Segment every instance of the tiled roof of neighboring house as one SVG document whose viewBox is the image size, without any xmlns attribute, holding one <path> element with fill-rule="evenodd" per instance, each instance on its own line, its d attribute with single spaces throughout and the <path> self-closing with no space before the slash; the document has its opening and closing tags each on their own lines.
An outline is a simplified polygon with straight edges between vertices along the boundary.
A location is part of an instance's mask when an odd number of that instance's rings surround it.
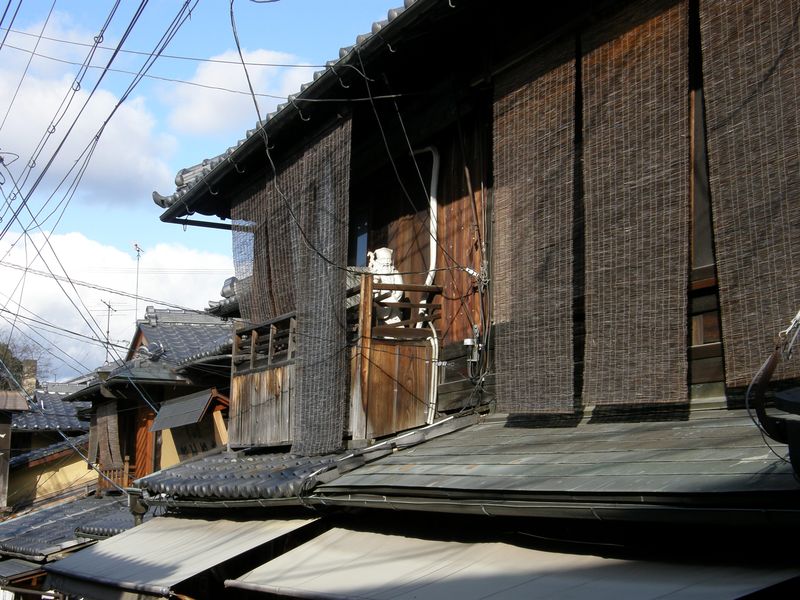
<svg viewBox="0 0 800 600">
<path fill-rule="evenodd" d="M 134 526 L 133 517 L 129 511 L 116 511 L 105 515 L 96 520 L 88 521 L 76 527 L 76 534 L 86 536 L 94 539 L 98 539 L 111 537 L 129 529 Z M 143 522 L 149 520 L 153 517 L 152 512 L 143 515 Z"/>
<path fill-rule="evenodd" d="M 389 10 L 386 20 L 374 22 L 369 32 L 357 36 L 354 45 L 340 49 L 338 59 L 327 62 L 325 69 L 315 72 L 312 81 L 302 85 L 299 93 L 290 95 L 287 102 L 278 105 L 275 111 L 266 115 L 264 121 L 257 123 L 254 128 L 246 132 L 245 137 L 221 154 L 204 160 L 198 164 L 181 169 L 175 177 L 176 191 L 166 196 L 153 191 L 153 200 L 159 206 L 167 210 L 162 217 L 163 221 L 168 214 L 174 217 L 191 214 L 191 210 L 185 203 L 185 195 L 215 171 L 221 171 L 227 166 L 233 167 L 234 159 L 245 144 L 251 139 L 258 137 L 262 128 L 268 128 L 272 120 L 287 118 L 303 107 L 305 98 L 313 98 L 319 95 L 326 85 L 338 85 L 343 75 L 347 76 L 351 74 L 347 66 L 357 70 L 359 59 L 373 42 L 385 46 L 384 35 L 390 27 L 394 31 L 396 20 L 404 15 L 417 12 L 417 6 L 436 6 L 435 2 L 422 0 L 404 0 L 404 6 Z"/>
<path fill-rule="evenodd" d="M 176 501 L 207 500 L 254 500 L 281 499 L 297 497 L 301 491 L 305 481 L 314 473 L 331 467 L 338 456 L 302 457 L 290 454 L 270 454 L 250 455 L 226 452 L 186 462 L 169 469 L 152 474 L 137 481 L 136 485 L 146 491 L 150 496 L 165 495 Z"/>
<path fill-rule="evenodd" d="M 193 354 L 187 357 L 181 362 L 179 366 L 187 366 L 193 363 L 206 360 L 215 357 L 221 357 L 230 355 L 233 345 L 233 330 L 209 342 Z"/>
<path fill-rule="evenodd" d="M 28 411 L 14 414 L 12 418 L 12 431 L 53 431 L 57 430 L 66 431 L 88 431 L 90 422 L 78 419 L 78 411 L 89 407 L 90 403 L 84 401 L 68 400 L 69 392 L 55 392 L 47 390 L 36 390 L 34 398 L 37 404 Z M 84 389 L 84 385 L 78 389 Z"/>
<path fill-rule="evenodd" d="M 91 540 L 76 534 L 76 528 L 83 527 L 112 515 L 123 515 L 127 513 L 130 517 L 130 525 L 133 526 L 133 518 L 128 511 L 124 498 L 108 496 L 101 498 L 92 496 L 59 504 L 16 517 L 0 523 L 0 554 L 15 556 L 36 561 L 45 561 L 53 554 L 84 545 Z"/>
<path fill-rule="evenodd" d="M 72 451 L 74 447 L 84 450 L 88 444 L 89 433 L 69 438 L 69 441 L 65 440 L 58 442 L 42 448 L 38 448 L 13 457 L 9 462 L 9 468 L 14 469 L 29 465 L 32 462 L 48 458 L 67 450 Z"/>
<path fill-rule="evenodd" d="M 233 331 L 233 324 L 211 315 L 186 311 L 156 310 L 148 307 L 147 318 L 139 322 L 139 327 L 147 342 L 147 348 L 137 351 L 139 356 L 155 361 L 160 360 L 173 366 L 179 364 L 202 349 L 222 337 L 231 335 Z"/>
</svg>

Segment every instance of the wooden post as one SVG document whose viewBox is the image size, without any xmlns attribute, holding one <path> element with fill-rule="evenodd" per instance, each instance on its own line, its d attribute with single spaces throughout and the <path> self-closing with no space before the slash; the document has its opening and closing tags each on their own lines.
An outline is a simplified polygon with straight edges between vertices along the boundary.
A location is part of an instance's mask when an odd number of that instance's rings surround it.
<svg viewBox="0 0 800 600">
<path fill-rule="evenodd" d="M 368 424 L 369 378 L 372 330 L 373 296 L 373 277 L 369 274 L 362 274 L 361 279 L 361 284 L 359 316 L 359 325 L 361 349 L 360 373 L 361 377 L 361 402 L 366 421 Z"/>
<path fill-rule="evenodd" d="M 270 327 L 269 336 L 268 361 L 268 365 L 271 366 L 273 362 L 274 354 L 274 339 L 276 331 L 276 327 L 273 323 Z"/>
<path fill-rule="evenodd" d="M 256 360 L 256 348 L 258 341 L 258 334 L 257 330 L 252 330 L 250 336 L 250 341 L 251 345 L 250 350 L 250 369 L 254 369 Z"/>
<path fill-rule="evenodd" d="M 241 335 L 236 331 L 233 336 L 233 342 L 232 347 L 231 358 L 232 372 L 235 370 L 237 362 L 236 360 L 239 354 L 240 350 Z"/>
<path fill-rule="evenodd" d="M 287 344 L 287 355 L 286 359 L 290 360 L 294 357 L 295 347 L 296 324 L 296 320 L 295 316 L 290 318 L 289 334 Z"/>
</svg>

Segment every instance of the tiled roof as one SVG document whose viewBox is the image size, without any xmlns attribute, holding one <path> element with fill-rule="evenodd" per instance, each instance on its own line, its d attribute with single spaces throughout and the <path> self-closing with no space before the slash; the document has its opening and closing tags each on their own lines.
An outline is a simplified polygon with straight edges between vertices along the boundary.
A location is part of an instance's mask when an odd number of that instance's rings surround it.
<svg viewBox="0 0 800 600">
<path fill-rule="evenodd" d="M 128 511 L 124 498 L 108 496 L 101 498 L 92 496 L 41 509 L 0 523 L 0 554 L 8 554 L 36 561 L 45 561 L 49 555 L 84 544 L 89 540 L 76 534 L 76 529 L 112 515 L 129 515 L 133 526 L 133 518 Z"/>
<path fill-rule="evenodd" d="M 12 431 L 53 431 L 57 430 L 66 431 L 88 431 L 90 422 L 78 419 L 78 411 L 90 407 L 90 402 L 68 400 L 69 393 L 63 392 L 53 392 L 46 390 L 37 390 L 34 397 L 37 404 L 28 411 L 21 413 L 15 413 L 12 418 Z"/>
<path fill-rule="evenodd" d="M 146 340 L 147 344 L 152 350 L 149 357 L 152 361 L 161 360 L 172 365 L 179 364 L 221 338 L 232 335 L 234 325 L 212 315 L 182 311 L 169 311 L 155 310 L 151 312 L 148 306 L 148 318 L 139 322 L 139 327 Z M 142 357 L 148 358 L 146 349 L 139 352 Z M 163 350 L 163 355 L 154 355 L 153 351 L 159 354 Z"/>
<path fill-rule="evenodd" d="M 214 357 L 228 355 L 231 353 L 233 344 L 233 331 L 231 331 L 210 342 L 193 354 L 185 358 L 180 364 L 180 366 L 186 366 L 191 363 Z"/>
<path fill-rule="evenodd" d="M 225 281 L 220 294 L 222 299 L 209 302 L 209 308 L 205 311 L 209 314 L 224 318 L 239 317 L 240 315 L 239 295 L 241 292 L 243 285 L 247 285 L 249 278 L 240 281 L 235 277 L 230 277 Z"/>
<path fill-rule="evenodd" d="M 136 485 L 152 496 L 163 494 L 178 501 L 203 499 L 220 500 L 244 500 L 289 498 L 298 496 L 308 477 L 317 471 L 325 470 L 333 464 L 337 457 L 333 455 L 314 457 L 302 457 L 290 454 L 269 454 L 249 455 L 227 452 L 183 463 L 172 468 L 155 473 L 137 481 Z"/>
<path fill-rule="evenodd" d="M 24 466 L 33 461 L 40 460 L 59 453 L 65 450 L 71 450 L 73 447 L 84 448 L 88 445 L 89 434 L 69 438 L 69 441 L 65 440 L 56 443 L 42 448 L 38 448 L 11 458 L 8 465 L 12 469 Z"/>
<path fill-rule="evenodd" d="M 475 415 L 466 415 L 457 419 L 452 417 L 416 430 L 402 433 L 362 449 L 321 456 L 305 457 L 287 453 L 258 454 L 246 451 L 236 452 L 222 452 L 187 461 L 174 467 L 157 472 L 136 481 L 135 485 L 144 490 L 145 502 L 154 505 L 162 504 L 176 506 L 185 505 L 206 507 L 257 506 L 277 502 L 302 504 L 304 492 L 309 492 L 320 482 L 328 482 L 368 462 L 392 453 L 397 449 L 408 447 L 470 425 L 476 421 Z"/>
<path fill-rule="evenodd" d="M 170 207 L 179 203 L 186 194 L 215 170 L 224 169 L 227 163 L 234 164 L 233 159 L 239 149 L 250 139 L 259 135 L 261 129 L 269 127 L 270 121 L 280 116 L 284 117 L 296 110 L 306 97 L 313 97 L 324 79 L 340 80 L 341 73 L 348 72 L 345 66 L 357 67 L 351 63 L 358 61 L 357 54 L 363 52 L 367 44 L 374 38 L 381 40 L 388 26 L 392 26 L 396 19 L 417 5 L 435 4 L 431 1 L 419 0 L 404 0 L 404 6 L 388 10 L 386 20 L 374 22 L 369 32 L 357 36 L 354 45 L 340 49 L 338 58 L 327 62 L 325 69 L 315 72 L 312 81 L 302 85 L 298 93 L 290 95 L 287 102 L 278 105 L 275 111 L 266 115 L 264 120 L 255 124 L 254 128 L 247 131 L 245 137 L 219 155 L 204 160 L 198 164 L 181 169 L 177 174 L 175 179 L 176 189 L 172 194 L 165 196 L 153 191 L 153 199 L 156 204 L 169 212 Z M 184 213 L 190 213 L 187 206 Z"/>
<path fill-rule="evenodd" d="M 129 511 L 116 511 L 100 517 L 99 519 L 88 521 L 76 527 L 76 534 L 86 536 L 94 539 L 111 537 L 129 529 L 134 526 L 133 517 Z M 143 516 L 143 521 L 148 521 L 154 516 L 149 512 Z"/>
</svg>

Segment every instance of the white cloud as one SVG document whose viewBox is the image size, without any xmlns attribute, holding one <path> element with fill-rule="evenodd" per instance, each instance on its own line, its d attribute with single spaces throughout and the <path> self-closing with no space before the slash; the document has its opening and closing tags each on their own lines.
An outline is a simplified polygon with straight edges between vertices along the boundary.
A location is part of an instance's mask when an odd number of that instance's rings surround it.
<svg viewBox="0 0 800 600">
<path fill-rule="evenodd" d="M 70 91 L 79 68 L 39 57 L 34 58 L 16 97 L 14 95 L 30 54 L 10 48 L 0 68 L 0 122 L 9 113 L 0 133 L 0 151 L 21 157 L 11 168 L 16 177 L 23 177 L 29 160 L 65 100 L 71 98 L 68 109 L 49 135 L 28 181 L 28 186 L 38 176 L 76 119 L 76 123 L 37 192 L 37 198 L 47 197 L 93 139 L 118 102 L 118 95 L 102 87 L 87 101 L 99 74 L 99 70 L 89 70 L 79 90 L 72 95 Z M 143 98 L 132 96 L 123 103 L 104 131 L 80 187 L 80 195 L 85 199 L 104 202 L 145 202 L 153 189 L 169 188 L 174 172 L 166 163 L 175 152 L 177 142 L 174 137 L 159 131 L 156 117 Z M 49 23 L 46 32 L 49 37 L 91 43 L 94 33 L 72 27 L 68 17 L 56 14 Z M 43 39 L 36 52 L 70 61 L 82 62 L 89 49 Z M 36 38 L 12 33 L 7 41 L 17 47 L 33 50 Z M 29 27 L 27 32 L 39 34 L 42 23 Z M 102 64 L 105 59 L 98 53 L 94 64 Z M 55 198 L 64 197 L 65 188 Z"/>
<path fill-rule="evenodd" d="M 169 118 L 170 125 L 179 132 L 197 135 L 236 131 L 240 136 L 255 124 L 257 117 L 251 96 L 195 87 L 178 85 L 171 89 L 166 101 L 172 108 Z M 290 94 L 298 92 L 302 83 L 309 81 L 313 75 L 313 69 L 253 66 L 248 66 L 248 73 L 256 93 L 279 96 L 283 99 L 259 97 L 259 106 L 263 115 L 271 111 Z M 191 81 L 199 84 L 243 91 L 247 91 L 248 87 L 243 68 L 239 64 L 202 63 L 197 68 Z M 243 51 L 246 63 L 298 64 L 298 58 L 290 54 L 261 49 L 253 51 Z M 210 58 L 221 60 L 238 62 L 240 57 L 234 49 Z"/>
<path fill-rule="evenodd" d="M 51 351 L 56 354 L 67 353 L 72 360 L 65 361 L 78 368 L 75 361 L 92 370 L 105 361 L 106 351 L 101 343 L 72 339 L 47 332 L 48 328 L 29 320 L 34 319 L 48 322 L 62 328 L 96 338 L 105 336 L 108 313 L 103 301 L 110 302 L 113 309 L 110 318 L 110 340 L 127 347 L 135 330 L 136 304 L 135 299 L 77 285 L 78 295 L 67 282 L 61 284 L 67 293 L 51 278 L 29 273 L 21 286 L 15 287 L 22 277 L 22 272 L 0 265 L 0 307 L 9 312 L 0 312 L 0 333 L 8 335 L 9 321 L 21 305 L 19 326 L 25 334 L 39 339 L 31 330 L 36 330 L 51 340 Z M 233 274 L 231 257 L 192 249 L 178 244 L 164 243 L 149 249 L 140 257 L 139 295 L 188 308 L 201 310 L 207 307 L 208 300 L 218 299 L 224 279 Z M 136 288 L 136 258 L 134 252 L 126 253 L 112 247 L 103 245 L 79 233 L 55 234 L 50 238 L 53 251 L 45 245 L 43 233 L 33 235 L 33 244 L 19 242 L 1 262 L 24 265 L 36 255 L 35 247 L 41 248 L 44 259 L 32 260 L 31 269 L 46 271 L 45 261 L 55 273 L 63 275 L 54 255 L 53 250 L 71 279 L 133 294 Z M 57 377 L 62 379 L 75 375 L 76 371 L 53 359 Z M 5 256 L 15 235 L 12 231 L 0 244 L 0 257 Z M 141 318 L 150 301 L 138 300 L 138 317 Z M 67 296 L 82 310 L 76 309 Z M 124 356 L 126 350 L 115 351 Z"/>
</svg>

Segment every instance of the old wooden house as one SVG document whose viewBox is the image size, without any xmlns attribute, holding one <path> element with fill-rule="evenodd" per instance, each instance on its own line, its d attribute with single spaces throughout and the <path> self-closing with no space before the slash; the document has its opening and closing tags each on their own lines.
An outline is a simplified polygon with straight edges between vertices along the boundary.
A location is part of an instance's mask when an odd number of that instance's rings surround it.
<svg viewBox="0 0 800 600">
<path fill-rule="evenodd" d="M 482 0 L 408 0 L 360 38 L 225 153 L 179 172 L 174 193 L 153 195 L 168 223 L 231 229 L 240 318 L 232 344 L 228 449 L 138 480 L 142 500 L 174 513 L 48 567 L 55 589 L 91 596 L 304 597 L 597 597 L 597 588 L 616 597 L 740 597 L 795 578 L 786 591 L 797 593 L 797 565 L 768 552 L 777 533 L 796 528 L 800 488 L 778 445 L 769 450 L 741 402 L 746 388 L 797 308 L 800 264 L 792 237 L 800 220 L 797 107 L 800 46 L 797 4 L 786 0 L 652 0 L 546 3 L 526 12 L 520 3 Z M 543 543 L 553 518 L 569 521 L 559 535 L 583 536 L 593 525 L 674 544 L 667 565 L 621 541 L 633 564 L 616 564 L 607 537 L 559 554 Z M 800 365 L 789 360 L 774 374 L 775 387 L 796 386 Z M 313 523 L 292 511 L 323 506 L 323 518 Z"/>
<path fill-rule="evenodd" d="M 765 149 L 792 161 L 791 123 L 758 122 L 763 112 L 787 113 L 792 68 L 782 49 L 793 40 L 786 7 L 734 9 L 715 2 L 665 1 L 562 4 L 545 8 L 535 23 L 513 17 L 517 9 L 466 2 L 454 7 L 424 1 L 385 26 L 380 24 L 227 152 L 179 173 L 175 193 L 153 197 L 165 208 L 162 221 L 231 228 L 242 317 L 234 357 L 231 445 L 295 445 L 299 450 L 321 451 L 419 426 L 442 414 L 485 403 L 509 414 L 573 414 L 658 408 L 684 410 L 708 400 L 727 401 L 747 384 L 772 336 L 796 310 L 791 243 L 793 173 Z M 391 275 L 365 276 L 368 252 L 392 250 Z M 732 43 L 725 30 L 758 9 L 754 25 Z M 196 213 L 220 217 L 222 223 L 188 217 Z M 785 369 L 782 378 L 797 376 L 796 366 Z M 778 41 L 758 52 L 767 37 Z"/>
<path fill-rule="evenodd" d="M 219 410 L 226 408 L 230 363 L 231 327 L 229 323 L 210 315 L 179 310 L 165 310 L 147 307 L 145 318 L 139 321 L 127 354 L 123 360 L 99 369 L 91 382 L 70 398 L 91 400 L 91 424 L 87 458 L 99 468 L 98 486 L 102 489 L 127 486 L 134 480 L 226 442 L 226 427 Z"/>
</svg>

